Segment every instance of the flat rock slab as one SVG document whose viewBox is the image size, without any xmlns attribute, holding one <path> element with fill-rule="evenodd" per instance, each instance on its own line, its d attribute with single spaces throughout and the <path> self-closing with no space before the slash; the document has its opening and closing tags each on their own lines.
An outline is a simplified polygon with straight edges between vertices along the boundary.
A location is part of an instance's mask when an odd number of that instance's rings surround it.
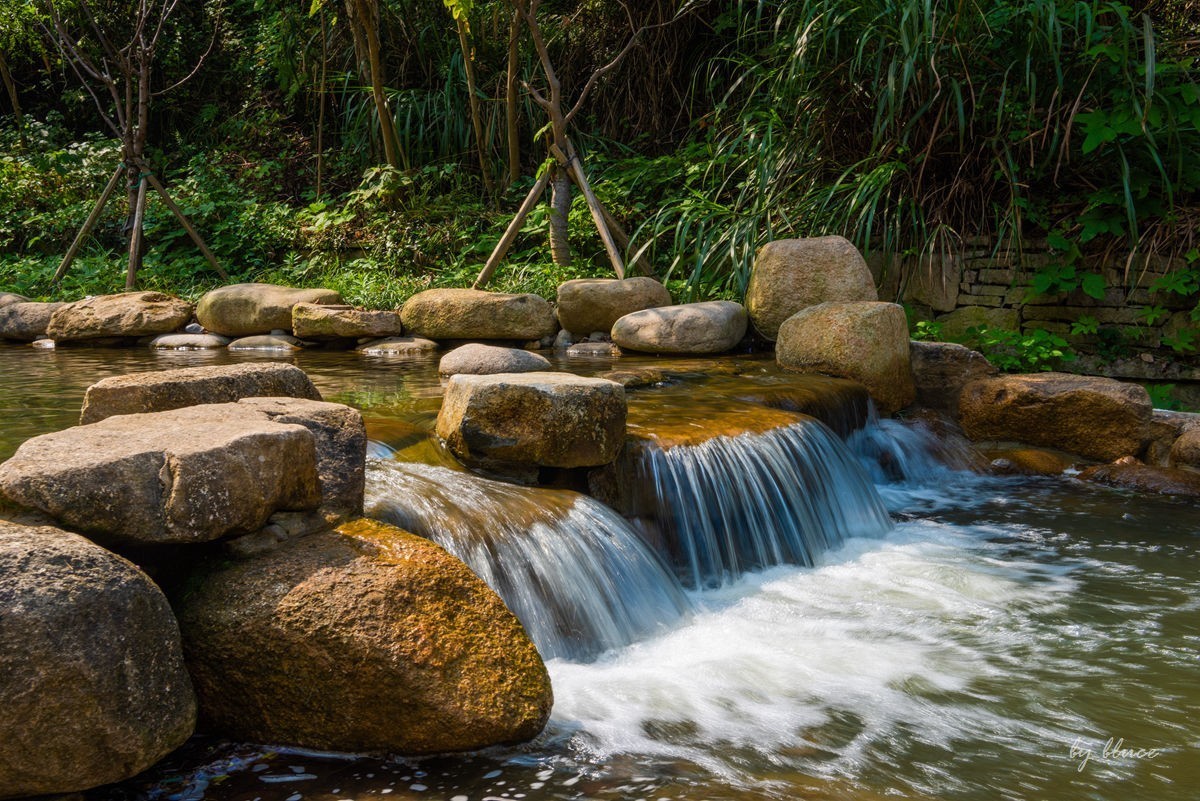
<svg viewBox="0 0 1200 801">
<path fill-rule="evenodd" d="M 437 423 L 437 432 L 457 458 L 468 464 L 488 468 L 549 466 L 565 468 L 602 465 L 616 459 L 625 440 L 626 404 L 624 388 L 616 382 L 561 373 L 535 372 L 519 374 L 453 376 L 449 379 Z"/>
<path fill-rule="evenodd" d="M 357 348 L 357 351 L 365 355 L 378 356 L 390 356 L 410 358 L 427 357 L 436 352 L 439 348 L 438 343 L 421 337 L 410 337 L 392 337 L 366 343 Z"/>
<path fill-rule="evenodd" d="M 226 336 L 239 337 L 270 332 L 277 329 L 291 330 L 292 325 L 292 308 L 299 303 L 341 305 L 341 294 L 329 289 L 300 289 L 260 283 L 246 283 L 226 286 L 210 291 L 201 298 L 196 309 L 197 320 L 208 331 Z"/>
<path fill-rule="evenodd" d="M 157 586 L 134 565 L 79 536 L 51 527 L 27 527 L 0 523 L 0 690 L 0 798 L 74 793 L 135 776 L 183 744 L 192 733 L 196 722 L 196 701 L 183 658 L 179 630 L 168 602 Z"/>
<path fill-rule="evenodd" d="M 746 307 L 755 328 L 766 339 L 774 341 L 783 322 L 796 313 L 808 307 L 827 302 L 856 301 L 877 301 L 878 296 L 872 275 L 865 260 L 852 243 L 839 235 L 812 238 L 777 240 L 764 245 L 757 254 L 746 292 Z"/>
<path fill-rule="evenodd" d="M 150 344 L 150 349 L 161 350 L 207 350 L 226 348 L 232 342 L 229 338 L 213 334 L 191 333 L 183 333 L 181 334 L 167 334 L 156 337 Z"/>
<path fill-rule="evenodd" d="M 430 541 L 374 521 L 357 521 L 335 532 L 316 534 L 246 562 L 216 564 L 202 570 L 179 610 L 188 663 L 196 682 L 203 718 L 218 732 L 238 739 L 348 752 L 377 751 L 411 755 L 467 750 L 531 739 L 543 728 L 552 707 L 551 685 L 543 663 L 521 625 L 495 593 L 462 563 Z"/>
<path fill-rule="evenodd" d="M 650 277 L 635 277 L 624 279 L 579 279 L 568 281 L 559 286 L 557 293 L 557 317 L 564 330 L 582 337 L 595 332 L 610 333 L 616 321 L 627 314 L 651 308 L 670 306 L 672 302 L 670 294 L 663 284 Z"/>
<path fill-rule="evenodd" d="M 511 294 L 469 289 L 433 289 L 416 294 L 405 303 L 401 311 L 404 329 L 411 334 L 435 340 L 538 340 L 555 334 L 559 328 L 552 307 L 546 300 L 534 294 Z"/>
<path fill-rule="evenodd" d="M 701 303 L 685 304 L 644 310 L 625 315 L 616 321 L 611 332 L 613 341 L 623 349 L 647 353 L 674 354 L 714 354 L 727 352 L 736 347 L 745 336 L 748 323 L 746 312 L 742 305 L 731 301 L 711 301 Z"/>
<path fill-rule="evenodd" d="M 803 372 L 815 372 L 853 380 L 865 385 L 882 413 L 890 414 L 912 403 L 915 397 L 907 323 L 903 308 L 895 304 L 876 302 L 830 302 L 808 307 L 787 319 L 779 329 L 776 353 L 777 364 L 786 369 Z"/>
<path fill-rule="evenodd" d="M 114 415 L 157 412 L 204 404 L 228 403 L 249 397 L 290 397 L 321 401 L 321 395 L 305 372 L 292 365 L 270 364 L 242 364 L 177 369 L 133 374 L 103 379 L 86 390 L 80 422 L 82 426 Z"/>
<path fill-rule="evenodd" d="M 471 343 L 457 348 L 445 354 L 439 362 L 439 374 L 444 375 L 469 374 L 478 375 L 548 371 L 552 369 L 549 361 L 541 355 L 517 348 L 508 348 L 475 343 Z"/>
<path fill-rule="evenodd" d="M 83 533 L 101 544 L 195 543 L 258 530 L 274 511 L 317 509 L 321 500 L 314 435 L 303 425 L 277 423 L 268 414 L 243 404 L 213 404 L 146 414 L 117 415 L 92 424 L 29 439 L 0 468 L 0 495 L 18 507 L 47 514 L 64 527 Z"/>
<path fill-rule="evenodd" d="M 30 342 L 46 335 L 50 320 L 55 311 L 67 304 L 63 303 L 18 302 L 0 305 L 0 338 L 18 341 Z"/>
<path fill-rule="evenodd" d="M 309 303 L 298 303 L 292 307 L 291 328 L 295 336 L 305 339 L 347 339 L 376 338 L 399 336 L 404 332 L 399 312 L 387 310 L 369 310 L 343 306 L 324 305 Z"/>
<path fill-rule="evenodd" d="M 136 337 L 151 336 L 178 331 L 186 325 L 192 316 L 193 308 L 189 302 L 158 292 L 132 292 L 119 294 L 99 296 L 65 304 L 53 312 L 45 333 L 57 342 L 63 342 L 121 337 Z"/>
<path fill-rule="evenodd" d="M 1057 449 L 1103 461 L 1112 461 L 1125 455 L 1138 455 L 1149 440 L 1152 406 L 1146 390 L 1140 386 L 1110 379 L 1059 373 L 1005 375 L 977 380 L 966 385 L 960 397 L 960 422 L 967 436 L 976 441 L 1013 441 Z"/>
</svg>

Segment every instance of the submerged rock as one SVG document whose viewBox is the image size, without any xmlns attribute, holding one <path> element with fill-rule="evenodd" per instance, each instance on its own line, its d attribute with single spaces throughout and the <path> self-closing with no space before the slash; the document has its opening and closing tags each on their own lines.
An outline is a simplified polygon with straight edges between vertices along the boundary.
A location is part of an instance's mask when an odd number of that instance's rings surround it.
<svg viewBox="0 0 1200 801">
<path fill-rule="evenodd" d="M 67 304 L 63 303 L 18 302 L 0 305 L 0 339 L 31 342 L 45 336 L 51 318 L 55 311 Z"/>
<path fill-rule="evenodd" d="M 904 310 L 896 304 L 876 302 L 829 302 L 807 308 L 789 318 L 779 329 L 776 355 L 779 365 L 787 369 L 805 372 L 816 372 L 854 380 L 866 386 L 882 413 L 890 414 L 911 404 L 915 397 L 910 357 L 910 343 Z"/>
<path fill-rule="evenodd" d="M 568 281 L 559 286 L 557 293 L 557 317 L 564 330 L 579 336 L 585 336 L 594 332 L 610 333 L 616 321 L 627 314 L 647 309 L 672 305 L 670 293 L 659 281 L 648 277 L 633 277 L 625 279 L 579 279 Z"/>
<path fill-rule="evenodd" d="M 776 340 L 781 325 L 794 314 L 808 307 L 827 302 L 856 301 L 877 301 L 878 296 L 872 275 L 863 257 L 851 242 L 839 235 L 812 238 L 777 240 L 764 245 L 757 254 L 746 291 L 746 307 L 755 329 L 767 340 Z"/>
<path fill-rule="evenodd" d="M 329 289 L 300 289 L 260 283 L 247 283 L 225 286 L 208 292 L 200 300 L 196 309 L 196 316 L 201 325 L 210 332 L 235 337 L 266 333 L 276 329 L 292 329 L 292 308 L 299 303 L 340 305 L 342 301 L 340 294 Z"/>
<path fill-rule="evenodd" d="M 210 566 L 199 574 L 179 610 L 187 658 L 199 694 L 202 720 L 216 731 L 239 739 L 337 751 L 418 754 L 468 750 L 531 739 L 543 728 L 552 706 L 550 681 L 538 653 L 518 621 L 495 594 L 463 564 L 430 541 L 378 522 L 358 521 L 333 532 L 309 536 L 250 561 Z"/>
<path fill-rule="evenodd" d="M 1149 438 L 1152 407 L 1146 390 L 1140 386 L 1110 379 L 1059 373 L 1041 373 L 997 376 L 974 381 L 964 387 L 960 401 L 960 420 L 966 434 L 975 441 L 1014 441 L 1058 449 L 1090 458 L 1109 461 L 1127 455 L 1139 455 Z"/>
<path fill-rule="evenodd" d="M 431 355 L 437 351 L 439 346 L 436 342 L 420 337 L 391 337 L 366 343 L 357 348 L 358 352 L 368 355 L 379 356 L 426 357 Z"/>
<path fill-rule="evenodd" d="M 262 334 L 236 339 L 227 346 L 230 351 L 276 351 L 287 352 L 303 348 L 304 343 L 295 337 L 284 334 Z"/>
<path fill-rule="evenodd" d="M 135 776 L 181 745 L 194 732 L 196 701 L 182 655 L 179 630 L 167 601 L 157 586 L 134 565 L 74 534 L 48 527 L 31 528 L 0 523 L 0 722 L 0 799 L 77 792 Z"/>
<path fill-rule="evenodd" d="M 1157 494 L 1195 498 L 1200 497 L 1200 474 L 1191 471 L 1172 468 L 1154 467 L 1138 463 L 1097 465 L 1082 471 L 1078 476 L 1080 480 L 1103 484 L 1149 494 Z"/>
<path fill-rule="evenodd" d="M 177 369 L 133 374 L 103 379 L 86 390 L 80 424 L 94 423 L 113 415 L 164 411 L 202 404 L 229 403 L 248 397 L 292 397 L 320 401 L 321 395 L 306 374 L 296 366 L 277 364 L 242 364 Z"/>
<path fill-rule="evenodd" d="M 538 340 L 555 334 L 559 328 L 551 305 L 541 297 L 531 294 L 511 294 L 469 289 L 431 289 L 414 295 L 402 306 L 401 315 L 405 330 L 412 334 L 437 340 Z"/>
<path fill-rule="evenodd" d="M 98 296 L 67 304 L 55 310 L 45 333 L 58 342 L 89 340 L 117 337 L 135 337 L 152 336 L 177 331 L 186 325 L 192 314 L 193 306 L 184 300 L 157 292 L 130 292 L 121 294 Z"/>
<path fill-rule="evenodd" d="M 1020 446 L 987 450 L 986 454 L 991 460 L 989 468 L 992 473 L 1003 474 L 1053 476 L 1060 475 L 1075 465 L 1076 460 L 1069 454 L 1053 450 Z"/>
<path fill-rule="evenodd" d="M 181 334 L 167 334 L 156 337 L 150 344 L 151 349 L 162 350 L 208 350 L 224 348 L 231 343 L 229 338 L 213 334 L 193 333 L 185 333 Z"/>
<path fill-rule="evenodd" d="M 387 310 L 369 310 L 337 305 L 325 305 L 303 302 L 292 306 L 291 328 L 296 337 L 308 339 L 335 339 L 339 338 L 356 339 L 369 337 L 374 338 L 397 336 L 402 334 L 403 328 L 399 312 Z"/>
<path fill-rule="evenodd" d="M 910 358 L 917 403 L 923 406 L 957 415 L 962 388 L 973 380 L 997 375 L 999 371 L 980 353 L 955 343 L 911 341 L 910 346 Z"/>
<path fill-rule="evenodd" d="M 437 423 L 437 433 L 455 455 L 466 464 L 488 468 L 520 467 L 533 468 L 541 466 L 569 468 L 601 465 L 616 459 L 625 438 L 626 406 L 624 388 L 616 382 L 561 373 L 535 372 L 484 376 L 460 375 L 449 379 Z"/>
<path fill-rule="evenodd" d="M 521 349 L 492 346 L 478 343 L 471 343 L 457 348 L 444 355 L 439 362 L 439 372 L 442 376 L 461 374 L 483 375 L 505 373 L 518 373 L 548 371 L 552 369 L 549 361 L 541 355 Z"/>
<path fill-rule="evenodd" d="M 740 304 L 730 301 L 710 301 L 648 309 L 623 316 L 612 326 L 612 340 L 623 349 L 648 353 L 675 354 L 715 354 L 730 351 L 744 339 L 748 323 L 745 310 Z"/>
</svg>

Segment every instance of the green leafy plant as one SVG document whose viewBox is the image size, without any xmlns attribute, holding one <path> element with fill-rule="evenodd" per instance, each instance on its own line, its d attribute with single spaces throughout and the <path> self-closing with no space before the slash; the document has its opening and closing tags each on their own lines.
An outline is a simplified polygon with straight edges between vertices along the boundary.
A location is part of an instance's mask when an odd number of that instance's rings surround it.
<svg viewBox="0 0 1200 801">
<path fill-rule="evenodd" d="M 964 343 L 978 350 L 999 369 L 1006 372 L 1031 372 L 1052 370 L 1064 363 L 1073 361 L 1076 357 L 1069 344 L 1064 338 L 1043 329 L 1032 329 L 1022 332 L 984 326 L 967 329 Z"/>
</svg>

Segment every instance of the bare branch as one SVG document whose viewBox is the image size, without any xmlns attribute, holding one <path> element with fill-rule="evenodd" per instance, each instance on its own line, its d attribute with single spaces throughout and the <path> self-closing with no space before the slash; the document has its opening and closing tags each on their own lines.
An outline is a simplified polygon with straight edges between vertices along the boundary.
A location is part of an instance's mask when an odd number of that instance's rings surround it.
<svg viewBox="0 0 1200 801">
<path fill-rule="evenodd" d="M 545 110 L 549 110 L 551 107 L 551 103 L 534 87 L 526 81 L 522 81 L 522 86 L 530 95 L 537 105 L 541 107 Z"/>
<path fill-rule="evenodd" d="M 217 16 L 213 24 L 213 35 L 206 50 L 201 56 L 193 68 L 185 77 L 168 87 L 159 91 L 154 92 L 152 96 L 157 97 L 167 94 L 183 85 L 192 79 L 200 70 L 208 56 L 212 53 L 220 31 L 220 10 L 218 7 Z"/>
</svg>

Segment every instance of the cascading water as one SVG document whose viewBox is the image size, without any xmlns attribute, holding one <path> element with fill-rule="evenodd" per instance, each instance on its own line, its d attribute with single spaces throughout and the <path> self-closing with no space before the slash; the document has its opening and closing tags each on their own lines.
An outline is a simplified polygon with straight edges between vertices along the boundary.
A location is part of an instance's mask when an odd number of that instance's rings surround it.
<svg viewBox="0 0 1200 801">
<path fill-rule="evenodd" d="M 442 467 L 371 459 L 367 474 L 367 514 L 435 541 L 464 562 L 499 595 L 521 621 L 545 658 L 587 659 L 675 626 L 692 609 L 677 580 L 621 517 L 601 503 L 577 493 L 513 486 Z"/>
<path fill-rule="evenodd" d="M 651 440 L 641 444 L 633 468 L 646 491 L 637 500 L 639 512 L 652 519 L 662 533 L 662 547 L 674 562 L 685 585 L 699 588 L 717 586 L 750 571 L 783 564 L 813 565 L 817 554 L 840 545 L 849 536 L 880 536 L 892 528 L 888 512 L 864 471 L 847 448 L 826 426 L 812 418 L 762 433 L 716 437 L 700 444 L 663 448 Z"/>
</svg>

